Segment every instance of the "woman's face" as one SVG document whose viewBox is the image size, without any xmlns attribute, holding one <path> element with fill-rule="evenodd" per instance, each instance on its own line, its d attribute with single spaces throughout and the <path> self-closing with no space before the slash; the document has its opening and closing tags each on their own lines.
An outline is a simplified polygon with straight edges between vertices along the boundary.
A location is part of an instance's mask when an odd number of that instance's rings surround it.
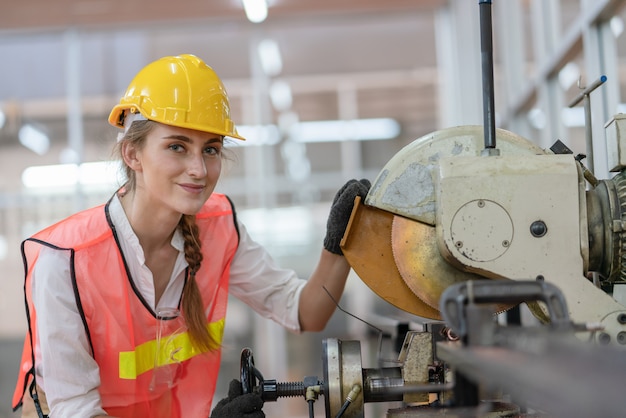
<svg viewBox="0 0 626 418">
<path fill-rule="evenodd" d="M 140 149 L 135 149 L 129 164 L 136 174 L 136 186 L 135 197 L 147 202 L 153 210 L 163 207 L 184 214 L 189 215 L 197 213 L 214 190 L 221 171 L 221 157 L 224 137 L 215 134 L 160 124 L 156 124 L 155 128 L 151 130 Z"/>
</svg>

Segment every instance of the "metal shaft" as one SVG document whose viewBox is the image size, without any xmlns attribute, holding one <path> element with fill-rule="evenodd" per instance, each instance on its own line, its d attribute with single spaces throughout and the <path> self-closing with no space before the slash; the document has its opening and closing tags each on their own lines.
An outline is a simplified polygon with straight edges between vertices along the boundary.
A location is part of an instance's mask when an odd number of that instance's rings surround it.
<svg viewBox="0 0 626 418">
<path fill-rule="evenodd" d="M 592 175 L 594 172 L 594 166 L 593 145 L 592 130 L 591 111 L 590 94 L 597 88 L 606 82 L 607 78 L 604 74 L 602 76 L 581 92 L 579 94 L 569 105 L 570 108 L 574 107 L 582 100 L 584 105 L 585 127 L 586 148 L 587 154 L 587 166 Z"/>
<path fill-rule="evenodd" d="M 491 0 L 479 0 L 480 22 L 481 52 L 482 74 L 483 98 L 484 143 L 486 150 L 496 148 L 494 96 L 493 54 L 492 29 Z"/>
</svg>

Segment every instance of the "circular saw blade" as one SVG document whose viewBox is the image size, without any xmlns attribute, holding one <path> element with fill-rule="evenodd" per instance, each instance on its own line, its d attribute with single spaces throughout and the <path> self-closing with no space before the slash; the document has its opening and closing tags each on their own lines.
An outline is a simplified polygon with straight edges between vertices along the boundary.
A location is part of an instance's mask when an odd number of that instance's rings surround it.
<svg viewBox="0 0 626 418">
<path fill-rule="evenodd" d="M 483 277 L 456 269 L 441 257 L 437 244 L 436 228 L 430 225 L 396 215 L 393 220 L 391 235 L 393 257 L 401 277 L 414 294 L 431 307 L 439 310 L 439 300 L 442 293 L 446 288 L 453 284 L 473 279 L 485 279 Z"/>
<path fill-rule="evenodd" d="M 391 246 L 391 230 L 393 214 L 376 208 L 364 205 L 357 195 L 349 223 L 341 244 L 344 255 L 354 271 L 368 287 L 384 300 L 398 308 L 421 317 L 432 319 L 441 319 L 438 309 L 428 305 L 418 298 L 408 287 L 401 277 L 394 263 Z"/>
</svg>

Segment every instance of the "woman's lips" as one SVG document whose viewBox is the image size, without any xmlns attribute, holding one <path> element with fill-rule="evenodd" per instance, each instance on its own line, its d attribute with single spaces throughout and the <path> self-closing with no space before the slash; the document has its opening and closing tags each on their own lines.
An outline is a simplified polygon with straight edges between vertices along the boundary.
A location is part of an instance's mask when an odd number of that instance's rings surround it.
<svg viewBox="0 0 626 418">
<path fill-rule="evenodd" d="M 201 185 L 191 184 L 179 184 L 181 188 L 190 193 L 199 194 L 205 189 L 205 186 Z"/>
</svg>

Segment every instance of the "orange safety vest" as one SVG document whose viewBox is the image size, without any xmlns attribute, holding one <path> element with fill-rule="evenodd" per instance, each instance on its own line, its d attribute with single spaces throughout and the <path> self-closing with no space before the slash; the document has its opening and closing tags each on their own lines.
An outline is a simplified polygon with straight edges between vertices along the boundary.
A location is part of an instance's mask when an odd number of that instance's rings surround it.
<svg viewBox="0 0 626 418">
<path fill-rule="evenodd" d="M 32 271 L 42 245 L 69 252 L 71 277 L 78 309 L 83 320 L 94 358 L 99 366 L 101 382 L 99 389 L 103 408 L 109 415 L 121 417 L 208 417 L 217 379 L 220 360 L 220 351 L 201 353 L 192 347 L 189 336 L 184 328 L 179 330 L 180 322 L 175 320 L 157 320 L 156 315 L 137 292 L 131 279 L 108 214 L 108 205 L 102 205 L 78 213 L 45 229 L 22 243 L 22 252 L 26 272 L 25 285 L 26 305 L 29 330 L 25 340 L 19 376 L 13 399 L 14 410 L 20 407 L 28 385 L 32 385 L 35 370 L 33 349 L 37 344 L 36 311 L 32 303 L 31 288 Z M 195 276 L 204 302 L 208 328 L 216 341 L 221 342 L 226 312 L 230 266 L 238 244 L 238 236 L 232 204 L 226 196 L 214 193 L 196 216 L 205 261 Z M 156 337 L 158 325 L 162 332 L 159 341 Z"/>
</svg>

